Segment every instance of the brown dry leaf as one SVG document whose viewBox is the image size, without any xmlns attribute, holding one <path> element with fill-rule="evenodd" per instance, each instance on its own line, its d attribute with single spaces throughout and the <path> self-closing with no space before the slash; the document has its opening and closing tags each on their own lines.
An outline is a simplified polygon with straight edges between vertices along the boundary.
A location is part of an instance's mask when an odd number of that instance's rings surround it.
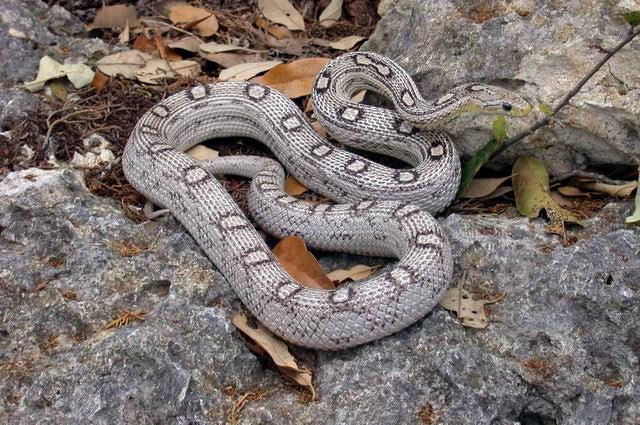
<svg viewBox="0 0 640 425">
<path fill-rule="evenodd" d="M 273 248 L 272 252 L 279 262 L 288 273 L 301 284 L 308 287 L 322 289 L 335 289 L 335 286 L 327 276 L 313 255 L 307 249 L 304 243 L 300 238 L 294 236 L 290 236 L 283 239 Z"/>
<path fill-rule="evenodd" d="M 124 28 L 127 24 L 132 28 L 139 25 L 136 10 L 134 6 L 120 5 L 115 5 L 111 6 L 103 6 L 98 12 L 93 22 L 86 27 L 88 31 L 101 28 L 113 29 L 118 28 Z"/>
<path fill-rule="evenodd" d="M 289 353 L 288 348 L 284 342 L 275 336 L 265 327 L 260 323 L 256 321 L 254 326 L 250 324 L 246 316 L 242 313 L 238 313 L 232 320 L 237 329 L 249 338 L 257 347 L 257 351 L 262 354 L 266 353 L 271 358 L 278 369 L 288 377 L 300 385 L 307 387 L 311 392 L 312 396 L 312 400 L 315 399 L 315 390 L 312 384 L 312 377 L 311 372 L 298 366 L 293 356 Z M 250 347 L 255 349 L 256 347 Z"/>
<path fill-rule="evenodd" d="M 552 191 L 551 193 L 550 191 L 550 196 L 553 201 L 560 206 L 564 208 L 570 208 L 574 207 L 574 202 L 564 196 L 560 192 Z"/>
<path fill-rule="evenodd" d="M 319 24 L 323 27 L 328 28 L 334 25 L 341 18 L 342 10 L 343 0 L 332 0 L 322 12 L 319 17 Z"/>
<path fill-rule="evenodd" d="M 269 86 L 281 92 L 291 99 L 311 94 L 314 79 L 318 73 L 331 59 L 325 58 L 304 58 L 289 63 L 276 66 L 264 75 L 250 80 L 253 82 Z"/>
<path fill-rule="evenodd" d="M 564 196 L 578 197 L 582 197 L 589 196 L 589 193 L 585 192 L 580 189 L 576 187 L 570 186 L 562 186 L 558 188 L 558 192 Z"/>
<path fill-rule="evenodd" d="M 483 302 L 473 300 L 471 294 L 462 288 L 465 277 L 464 274 L 457 288 L 449 288 L 439 302 L 440 305 L 447 310 L 455 312 L 464 326 L 481 329 L 487 328 L 489 322 L 485 314 L 484 306 Z"/>
<path fill-rule="evenodd" d="M 366 90 L 361 90 L 352 96 L 350 100 L 355 103 L 361 103 L 364 99 L 365 96 L 367 92 Z"/>
<path fill-rule="evenodd" d="M 310 190 L 306 187 L 293 176 L 289 175 L 285 180 L 285 185 L 284 190 L 288 195 L 293 196 L 298 196 Z"/>
<path fill-rule="evenodd" d="M 267 51 L 263 50 L 257 50 L 231 44 L 219 44 L 215 42 L 210 42 L 199 45 L 199 49 L 202 51 L 208 53 L 220 53 L 232 51 L 243 51 L 253 53 L 263 53 Z"/>
<path fill-rule="evenodd" d="M 511 178 L 513 176 L 505 176 L 507 177 L 493 178 L 474 178 L 470 184 L 463 192 L 460 196 L 462 198 L 468 198 L 473 199 L 482 198 L 493 194 L 500 185 Z"/>
<path fill-rule="evenodd" d="M 290 30 L 304 30 L 305 28 L 304 20 L 302 16 L 293 6 L 288 0 L 258 0 L 258 8 L 267 19 L 275 23 L 285 25 Z"/>
<path fill-rule="evenodd" d="M 191 77 L 200 74 L 200 66 L 197 62 L 188 60 L 183 60 L 170 63 L 162 59 L 155 58 L 146 62 L 145 66 L 135 72 L 136 78 L 141 82 L 151 84 L 158 84 L 160 80 L 168 78 Z"/>
<path fill-rule="evenodd" d="M 233 66 L 220 72 L 218 79 L 221 81 L 245 81 L 282 63 L 281 61 L 263 61 L 265 62 L 245 63 Z"/>
<path fill-rule="evenodd" d="M 195 25 L 193 27 L 198 33 L 205 37 L 213 36 L 218 30 L 218 21 L 214 14 L 209 10 L 192 6 L 185 3 L 179 3 L 170 7 L 169 18 L 173 24 L 188 24 L 200 21 Z"/>
<path fill-rule="evenodd" d="M 127 44 L 130 40 L 130 28 L 129 23 L 127 20 L 123 29 L 119 35 L 118 38 L 119 43 L 123 44 Z"/>
<path fill-rule="evenodd" d="M 136 79 L 135 72 L 144 66 L 148 60 L 152 59 L 152 56 L 144 52 L 137 50 L 129 50 L 104 57 L 96 62 L 97 69 L 106 75 L 113 77 L 117 75 L 121 75 L 126 78 L 131 79 Z"/>
<path fill-rule="evenodd" d="M 330 42 L 328 47 L 338 50 L 344 50 L 344 51 L 352 49 L 357 44 L 362 41 L 368 37 L 356 36 L 348 36 L 336 41 Z"/>
<path fill-rule="evenodd" d="M 580 179 L 580 185 L 585 188 L 596 192 L 605 193 L 613 197 L 626 198 L 630 197 L 634 190 L 636 190 L 638 183 L 637 181 L 632 181 L 622 185 L 617 185 L 607 184 L 600 182 L 592 180 Z"/>
<path fill-rule="evenodd" d="M 288 38 L 292 36 L 291 32 L 285 27 L 278 25 L 272 25 L 267 28 L 268 32 L 276 38 L 276 39 L 281 40 Z"/>
<path fill-rule="evenodd" d="M 368 278 L 370 276 L 376 271 L 378 270 L 379 266 L 369 266 L 360 264 L 354 266 L 349 269 L 341 269 L 335 270 L 327 274 L 327 277 L 336 284 L 342 283 L 348 280 L 356 281 Z"/>
<path fill-rule="evenodd" d="M 161 58 L 173 62 L 182 60 L 182 56 L 167 46 L 165 39 L 158 34 L 155 34 L 154 40 Z"/>
<path fill-rule="evenodd" d="M 241 64 L 254 63 L 259 62 L 263 59 L 261 55 L 257 53 L 251 54 L 225 53 L 214 53 L 212 54 L 200 51 L 199 50 L 199 55 L 203 58 L 209 61 L 216 63 L 224 68 L 230 68 Z"/>
<path fill-rule="evenodd" d="M 129 324 L 135 321 L 144 321 L 148 311 L 143 310 L 136 312 L 131 311 L 127 310 L 123 310 L 115 319 L 105 326 L 105 330 L 124 326 Z"/>
<path fill-rule="evenodd" d="M 201 144 L 197 144 L 199 145 L 194 146 L 186 151 L 184 153 L 192 158 L 198 160 L 206 160 L 211 159 L 218 158 L 219 152 L 213 149 L 207 147 Z"/>
<path fill-rule="evenodd" d="M 188 51 L 196 54 L 201 43 L 198 39 L 190 36 L 185 37 L 180 39 L 176 41 L 169 43 L 169 47 L 175 49 L 179 49 Z"/>
<path fill-rule="evenodd" d="M 326 139 L 327 137 L 327 132 L 325 128 L 321 125 L 319 121 L 312 121 L 311 124 L 312 128 L 323 138 Z"/>
<path fill-rule="evenodd" d="M 109 80 L 109 76 L 106 75 L 99 71 L 95 71 L 94 78 L 91 84 L 98 91 L 104 88 Z"/>
<path fill-rule="evenodd" d="M 144 34 L 141 34 L 137 37 L 136 37 L 132 44 L 133 49 L 149 53 L 157 51 L 157 46 L 155 42 Z"/>
</svg>

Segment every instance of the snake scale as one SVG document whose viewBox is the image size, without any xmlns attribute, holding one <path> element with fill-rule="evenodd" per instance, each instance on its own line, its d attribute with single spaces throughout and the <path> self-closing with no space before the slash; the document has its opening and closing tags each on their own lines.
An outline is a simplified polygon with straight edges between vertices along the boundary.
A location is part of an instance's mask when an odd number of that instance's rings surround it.
<svg viewBox="0 0 640 425">
<path fill-rule="evenodd" d="M 459 182 L 460 165 L 455 147 L 440 127 L 463 113 L 525 115 L 531 107 L 521 96 L 501 88 L 479 84 L 468 84 L 454 88 L 437 99 L 425 100 L 407 73 L 389 58 L 367 51 L 344 54 L 328 63 L 315 79 L 312 93 L 316 117 L 334 138 L 357 148 L 389 155 L 407 162 L 411 168 L 393 169 L 336 147 L 316 134 L 297 105 L 274 89 L 246 82 L 229 82 L 193 87 L 167 98 L 144 114 L 133 131 L 123 153 L 123 169 L 130 183 L 153 203 L 168 209 L 183 225 L 226 278 L 248 310 L 274 333 L 294 344 L 316 349 L 336 350 L 359 345 L 399 331 L 420 319 L 434 307 L 451 279 L 453 263 L 447 239 L 431 214 L 443 210 L 453 199 Z M 397 265 L 367 280 L 328 291 L 302 287 L 280 265 L 256 230 L 213 175 L 227 173 L 252 177 L 248 207 L 257 223 L 275 236 L 298 235 L 312 248 L 399 258 Z M 296 178 L 313 190 L 336 201 L 335 205 L 306 203 L 283 193 L 285 173 L 280 163 L 266 158 L 239 156 L 197 162 L 182 152 L 203 140 L 232 136 L 249 137 L 264 143 Z M 376 91 L 394 102 L 395 110 L 353 103 L 350 96 L 362 89 Z"/>
</svg>

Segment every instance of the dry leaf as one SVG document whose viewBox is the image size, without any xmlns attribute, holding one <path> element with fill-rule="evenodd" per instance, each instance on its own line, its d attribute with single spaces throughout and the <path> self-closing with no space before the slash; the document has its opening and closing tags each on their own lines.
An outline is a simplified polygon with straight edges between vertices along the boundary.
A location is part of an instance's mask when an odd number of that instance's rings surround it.
<svg viewBox="0 0 640 425">
<path fill-rule="evenodd" d="M 550 195 L 553 201 L 560 206 L 564 208 L 570 208 L 574 207 L 574 203 L 568 198 L 564 196 L 560 192 L 552 191 Z"/>
<path fill-rule="evenodd" d="M 205 59 L 209 61 L 213 62 L 219 65 L 224 68 L 230 68 L 237 65 L 243 64 L 260 62 L 263 59 L 261 55 L 257 53 L 251 54 L 223 53 L 209 53 L 198 51 L 199 55 Z"/>
<path fill-rule="evenodd" d="M 590 180 L 582 180 L 581 178 L 580 182 L 581 186 L 585 188 L 596 192 L 605 193 L 613 197 L 626 198 L 630 197 L 633 192 L 638 186 L 638 181 L 633 181 L 622 185 L 618 185 L 606 184 L 601 182 Z"/>
<path fill-rule="evenodd" d="M 213 12 L 202 8 L 198 8 L 184 3 L 174 5 L 170 7 L 169 18 L 173 24 L 187 24 L 199 21 L 201 21 L 192 27 L 200 34 L 205 37 L 213 36 L 218 31 L 218 21 Z"/>
<path fill-rule="evenodd" d="M 305 28 L 304 20 L 302 16 L 292 5 L 288 0 L 258 0 L 258 8 L 266 18 L 275 23 L 285 25 L 290 30 L 304 30 Z"/>
<path fill-rule="evenodd" d="M 365 90 L 361 90 L 352 96 L 350 100 L 355 103 L 360 103 L 363 101 L 367 91 Z"/>
<path fill-rule="evenodd" d="M 69 93 L 65 84 L 61 79 L 54 79 L 49 82 L 48 87 L 52 95 L 56 98 L 63 101 L 67 99 Z"/>
<path fill-rule="evenodd" d="M 341 269 L 335 270 L 327 274 L 327 277 L 332 281 L 337 284 L 343 283 L 348 280 L 356 281 L 368 278 L 370 276 L 380 267 L 378 266 L 369 266 L 360 264 L 354 266 L 349 269 Z"/>
<path fill-rule="evenodd" d="M 256 326 L 250 325 L 246 316 L 242 313 L 238 313 L 232 320 L 237 329 L 253 341 L 257 348 L 259 353 L 264 353 L 268 354 L 280 371 L 295 382 L 308 388 L 311 392 L 312 396 L 312 400 L 315 399 L 315 390 L 312 384 L 312 377 L 311 372 L 298 366 L 293 356 L 289 353 L 288 348 L 285 343 L 276 337 L 265 327 L 260 323 L 256 321 Z"/>
<path fill-rule="evenodd" d="M 558 192 L 563 195 L 565 196 L 578 197 L 582 197 L 589 196 L 589 193 L 585 192 L 580 189 L 576 187 L 570 186 L 562 186 L 558 188 Z"/>
<path fill-rule="evenodd" d="M 483 302 L 473 300 L 471 294 L 462 288 L 464 280 L 464 275 L 457 288 L 449 288 L 439 302 L 440 305 L 447 310 L 455 312 L 464 326 L 481 329 L 488 327 L 488 320 L 485 314 Z"/>
<path fill-rule="evenodd" d="M 328 278 L 315 258 L 307 249 L 304 243 L 300 238 L 294 236 L 290 236 L 283 239 L 273 248 L 272 252 L 279 262 L 288 273 L 301 284 L 310 288 L 327 289 L 336 289 L 332 281 Z"/>
<path fill-rule="evenodd" d="M 362 41 L 368 37 L 356 36 L 348 36 L 336 41 L 330 42 L 328 47 L 338 50 L 349 50 L 353 48 L 357 44 Z"/>
<path fill-rule="evenodd" d="M 160 80 L 167 78 L 192 77 L 198 75 L 200 72 L 200 65 L 196 62 L 188 60 L 184 60 L 170 63 L 162 59 L 155 58 L 146 62 L 145 66 L 135 72 L 136 78 L 141 82 L 152 84 L 158 84 Z"/>
<path fill-rule="evenodd" d="M 91 84 L 94 88 L 98 90 L 98 91 L 104 88 L 109 80 L 109 77 L 98 70 L 94 73 L 94 78 Z"/>
<path fill-rule="evenodd" d="M 94 77 L 94 72 L 87 65 L 81 64 L 62 64 L 47 56 L 40 59 L 38 72 L 35 81 L 25 82 L 23 87 L 32 92 L 38 91 L 42 89 L 47 81 L 66 76 L 75 88 L 80 88 L 90 84 Z"/>
<path fill-rule="evenodd" d="M 14 28 L 9 28 L 8 32 L 9 34 L 10 35 L 16 38 L 23 39 L 28 39 L 28 36 L 23 32 Z"/>
<path fill-rule="evenodd" d="M 178 61 L 182 60 L 182 56 L 168 47 L 164 38 L 158 34 L 155 34 L 154 41 L 161 58 L 170 61 Z"/>
<path fill-rule="evenodd" d="M 136 10 L 134 6 L 120 5 L 114 5 L 112 6 L 103 6 L 98 12 L 93 22 L 86 27 L 88 31 L 95 29 L 104 28 L 112 29 L 119 28 L 124 28 L 127 24 L 132 28 L 139 25 Z"/>
<path fill-rule="evenodd" d="M 332 0 L 329 4 L 320 15 L 319 20 L 320 25 L 326 28 L 333 26 L 340 19 L 342 11 L 343 0 Z"/>
<path fill-rule="evenodd" d="M 307 192 L 309 189 L 300 183 L 294 176 L 290 175 L 285 179 L 285 185 L 284 190 L 288 195 L 293 196 L 297 196 Z"/>
<path fill-rule="evenodd" d="M 272 35 L 279 40 L 281 40 L 292 37 L 291 36 L 291 32 L 286 28 L 282 26 L 278 25 L 272 25 L 267 28 L 268 33 Z"/>
<path fill-rule="evenodd" d="M 97 69 L 106 75 L 113 77 L 120 75 L 129 79 L 136 79 L 135 72 L 144 66 L 147 60 L 151 60 L 152 56 L 144 52 L 137 50 L 129 50 L 104 57 L 96 62 Z"/>
<path fill-rule="evenodd" d="M 533 157 L 527 156 L 519 157 L 514 165 L 512 171 L 513 176 L 512 178 L 516 201 L 516 207 L 521 214 L 529 218 L 534 218 L 539 216 L 541 209 L 545 210 L 550 222 L 546 229 L 547 232 L 561 235 L 566 242 L 566 232 L 565 223 L 569 222 L 581 225 L 579 219 L 572 213 L 566 210 L 555 203 L 549 194 L 549 177 L 547 172 L 542 163 Z"/>
<path fill-rule="evenodd" d="M 318 73 L 331 59 L 325 58 L 306 58 L 297 60 L 287 64 L 278 65 L 262 76 L 252 79 L 253 82 L 269 86 L 281 92 L 291 99 L 311 94 L 314 79 Z"/>
<path fill-rule="evenodd" d="M 311 121 L 311 126 L 322 138 L 326 139 L 327 137 L 327 132 L 325 128 L 321 125 L 319 121 Z"/>
<path fill-rule="evenodd" d="M 636 192 L 634 212 L 631 216 L 626 217 L 625 222 L 625 223 L 632 224 L 639 223 L 640 221 L 640 189 Z M 637 183 L 638 184 L 640 184 L 640 176 Z"/>
<path fill-rule="evenodd" d="M 155 42 L 144 34 L 140 34 L 132 43 L 132 49 L 149 53 L 157 51 L 157 46 Z"/>
<path fill-rule="evenodd" d="M 169 48 L 170 47 L 174 49 L 179 49 L 188 51 L 193 53 L 197 52 L 201 42 L 197 39 L 195 37 L 187 36 L 169 44 Z"/>
<path fill-rule="evenodd" d="M 507 177 L 493 178 L 474 178 L 467 188 L 463 192 L 460 196 L 462 198 L 468 198 L 473 199 L 482 198 L 493 194 L 500 185 L 511 178 L 511 176 L 505 176 Z"/>
<path fill-rule="evenodd" d="M 257 50 L 230 44 L 219 44 L 214 42 L 210 42 L 199 45 L 199 49 L 207 53 L 219 53 L 233 51 L 243 51 L 253 53 L 263 53 L 267 51 L 262 50 Z"/>
<path fill-rule="evenodd" d="M 185 152 L 187 155 L 196 160 L 206 160 L 211 159 L 218 158 L 219 152 L 213 149 L 207 147 L 201 144 L 197 144 L 199 145 L 194 146 L 186 151 Z"/>
<path fill-rule="evenodd" d="M 130 40 L 130 28 L 128 20 L 125 24 L 124 28 L 120 34 L 119 33 L 118 39 L 119 43 L 123 44 L 127 44 Z"/>
<path fill-rule="evenodd" d="M 245 81 L 282 63 L 281 61 L 264 61 L 266 62 L 244 63 L 231 67 L 220 72 L 219 79 L 221 81 Z"/>
</svg>

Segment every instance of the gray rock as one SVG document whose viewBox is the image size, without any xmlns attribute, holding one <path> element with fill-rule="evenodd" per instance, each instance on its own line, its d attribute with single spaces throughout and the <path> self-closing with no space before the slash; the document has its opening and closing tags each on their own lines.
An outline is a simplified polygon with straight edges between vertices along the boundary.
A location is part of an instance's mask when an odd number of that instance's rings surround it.
<svg viewBox="0 0 640 425">
<path fill-rule="evenodd" d="M 0 86 L 7 87 L 33 80 L 37 74 L 39 61 L 43 56 L 48 55 L 61 62 L 74 63 L 84 62 L 97 52 L 105 53 L 111 50 L 100 40 L 87 40 L 84 24 L 63 8 L 55 5 L 49 8 L 42 0 L 3 0 L 0 4 L 0 44 L 4 47 L 0 51 L 0 62 L 4 64 L 0 71 Z"/>
<path fill-rule="evenodd" d="M 261 390 L 262 398 L 247 402 L 239 414 L 239 424 L 410 424 L 421 423 L 514 425 L 549 424 L 635 425 L 640 414 L 640 328 L 636 322 L 640 311 L 640 227 L 624 227 L 622 218 L 630 212 L 630 203 L 610 204 L 577 231 L 578 242 L 563 248 L 556 237 L 544 233 L 543 219 L 528 221 L 514 213 L 495 217 L 451 215 L 441 221 L 452 242 L 458 276 L 467 271 L 467 288 L 473 293 L 507 292 L 506 299 L 491 306 L 490 326 L 482 331 L 462 327 L 451 314 L 439 307 L 408 330 L 365 346 L 337 353 L 292 349 L 305 366 L 312 368 L 320 402 L 301 403 L 299 390 L 247 349 L 229 321 L 240 306 L 233 292 L 180 225 L 170 218 L 160 222 L 136 224 L 125 218 L 114 202 L 90 195 L 78 173 L 30 169 L 8 175 L 0 184 L 0 422 L 10 424 L 86 423 L 224 424 L 240 395 Z M 145 321 L 107 330 L 107 325 L 123 310 L 148 311 Z"/>
<path fill-rule="evenodd" d="M 434 97 L 455 85 L 472 81 L 495 83 L 517 90 L 537 104 L 541 102 L 553 105 L 579 81 L 603 55 L 602 49 L 610 49 L 627 36 L 630 27 L 620 15 L 631 2 L 589 0 L 576 3 L 525 0 L 509 1 L 485 1 L 435 0 L 431 1 L 397 0 L 378 24 L 374 33 L 361 49 L 379 52 L 396 60 L 413 75 L 425 96 Z M 629 154 L 640 155 L 640 48 L 640 40 L 636 40 L 616 55 L 583 89 L 557 117 L 558 124 L 541 130 L 500 157 L 501 163 L 511 165 L 515 157 L 526 154 L 535 155 L 543 161 L 554 175 L 591 165 L 610 164 L 631 164 Z M 489 130 L 493 117 L 458 119 L 451 128 L 464 155 L 470 155 L 490 139 Z M 514 134 L 539 118 L 539 114 L 524 120 L 510 120 L 510 133 Z"/>
<path fill-rule="evenodd" d="M 38 97 L 24 90 L 0 88 L 0 131 L 7 131 L 18 125 L 31 115 L 37 112 L 39 103 Z"/>
</svg>

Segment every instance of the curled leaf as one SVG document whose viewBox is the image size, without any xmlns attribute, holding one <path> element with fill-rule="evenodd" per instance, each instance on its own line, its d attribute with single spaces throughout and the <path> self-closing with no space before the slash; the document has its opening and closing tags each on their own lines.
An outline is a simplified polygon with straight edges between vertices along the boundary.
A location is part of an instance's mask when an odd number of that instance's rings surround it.
<svg viewBox="0 0 640 425">
<path fill-rule="evenodd" d="M 319 17 L 319 21 L 320 25 L 326 28 L 333 26 L 340 19 L 342 12 L 343 0 L 332 0 L 322 12 Z"/>
<path fill-rule="evenodd" d="M 487 197 L 495 192 L 503 183 L 511 178 L 511 176 L 505 176 L 507 177 L 493 178 L 476 178 L 472 180 L 468 187 L 464 190 L 460 196 L 462 198 L 474 199 Z"/>
<path fill-rule="evenodd" d="M 636 193 L 635 202 L 635 210 L 633 214 L 625 219 L 626 224 L 627 223 L 632 224 L 640 223 L 640 189 L 637 189 Z M 638 185 L 640 185 L 640 176 L 638 180 Z"/>
<path fill-rule="evenodd" d="M 275 23 L 285 25 L 290 30 L 304 30 L 305 28 L 304 20 L 302 16 L 293 6 L 288 0 L 258 0 L 258 8 L 267 19 Z"/>
<path fill-rule="evenodd" d="M 40 59 L 38 75 L 34 81 L 24 82 L 24 88 L 32 92 L 38 91 L 42 89 L 47 81 L 66 76 L 75 88 L 80 88 L 90 84 L 93 80 L 94 76 L 94 72 L 87 65 L 81 64 L 62 64 L 47 56 Z"/>
<path fill-rule="evenodd" d="M 315 258 L 307 249 L 304 243 L 301 239 L 294 236 L 290 236 L 283 239 L 273 248 L 272 252 L 279 262 L 288 273 L 301 284 L 310 288 L 329 289 L 335 289 L 333 282 L 328 278 Z"/>
<path fill-rule="evenodd" d="M 294 176 L 290 175 L 285 179 L 285 185 L 284 190 L 288 195 L 293 196 L 297 196 L 307 192 L 309 189 L 300 183 Z"/>
<path fill-rule="evenodd" d="M 281 64 L 274 67 L 262 76 L 252 79 L 253 82 L 269 86 L 281 92 L 291 99 L 311 94 L 314 79 L 318 73 L 331 59 L 325 58 L 303 58 L 287 64 Z"/>
</svg>

